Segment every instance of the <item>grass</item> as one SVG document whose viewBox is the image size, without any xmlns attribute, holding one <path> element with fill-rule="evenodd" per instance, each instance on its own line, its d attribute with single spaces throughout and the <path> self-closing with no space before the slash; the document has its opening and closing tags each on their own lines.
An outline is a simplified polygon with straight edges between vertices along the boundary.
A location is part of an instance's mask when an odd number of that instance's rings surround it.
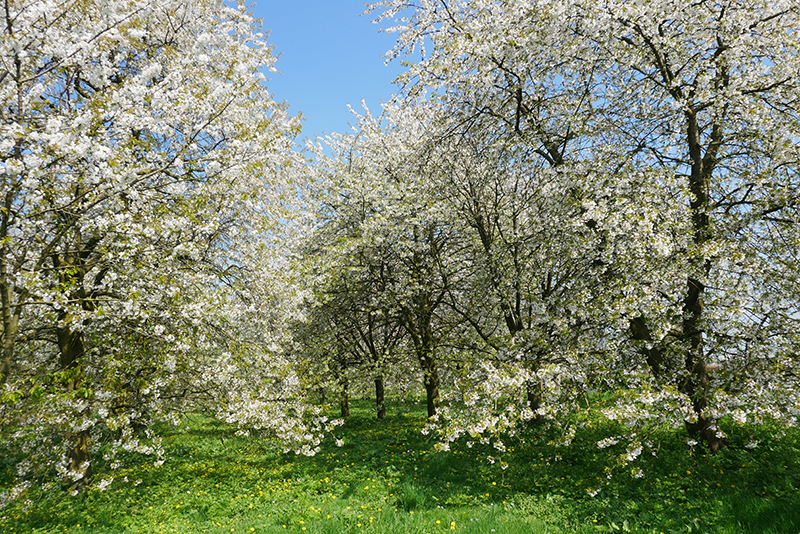
<svg viewBox="0 0 800 534">
<path fill-rule="evenodd" d="M 0 532 L 11 533 L 287 533 L 512 533 L 609 532 L 676 533 L 709 532 L 732 533 L 800 533 L 800 435 L 795 430 L 777 438 L 777 429 L 734 427 L 731 444 L 743 444 L 754 436 L 762 442 L 757 449 L 738 447 L 712 456 L 688 449 L 683 433 L 660 435 L 659 454 L 636 461 L 645 473 L 640 479 L 620 471 L 607 480 L 604 469 L 620 450 L 597 448 L 596 441 L 608 434 L 609 429 L 588 427 L 579 432 L 572 447 L 552 449 L 545 435 L 510 447 L 503 457 L 509 468 L 486 462 L 486 453 L 459 443 L 448 452 L 433 452 L 433 444 L 419 432 L 424 422 L 424 405 L 399 404 L 384 421 L 373 420 L 368 403 L 355 404 L 352 416 L 338 434 L 346 441 L 341 448 L 329 442 L 315 458 L 279 454 L 271 441 L 234 435 L 235 430 L 203 417 L 188 418 L 181 428 L 167 430 L 168 461 L 158 469 L 147 459 L 134 457 L 106 491 L 90 490 L 72 498 L 60 492 L 33 492 L 0 512 Z M 588 493 L 602 484 L 603 490 L 593 498 Z M 0 484 L 8 483 L 8 472 L 0 480 Z"/>
</svg>

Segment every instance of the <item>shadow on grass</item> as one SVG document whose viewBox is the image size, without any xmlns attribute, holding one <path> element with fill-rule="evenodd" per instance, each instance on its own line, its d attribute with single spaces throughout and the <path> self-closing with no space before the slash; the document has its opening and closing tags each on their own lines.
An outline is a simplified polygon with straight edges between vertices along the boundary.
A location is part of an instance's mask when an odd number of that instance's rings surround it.
<svg viewBox="0 0 800 534">
<path fill-rule="evenodd" d="M 382 421 L 375 420 L 370 403 L 353 403 L 353 414 L 337 432 L 344 445 L 326 442 L 315 457 L 281 454 L 274 440 L 237 436 L 234 429 L 206 417 L 189 417 L 180 428 L 162 427 L 168 458 L 163 467 L 153 467 L 152 458 L 130 456 L 130 465 L 114 473 L 117 480 L 106 492 L 90 491 L 75 497 L 54 497 L 32 491 L 32 504 L 16 503 L 1 513 L 0 532 L 13 531 L 138 532 L 179 531 L 236 532 L 363 532 L 449 531 L 452 524 L 459 532 L 605 532 L 666 532 L 779 533 L 800 531 L 800 479 L 798 433 L 770 427 L 733 427 L 730 439 L 733 448 L 712 456 L 686 446 L 686 436 L 679 432 L 658 435 L 658 456 L 643 455 L 635 464 L 645 475 L 638 479 L 630 469 L 605 471 L 624 449 L 597 448 L 597 441 L 620 430 L 596 425 L 579 430 L 571 447 L 559 448 L 547 444 L 554 438 L 545 427 L 531 428 L 525 443 L 507 439 L 508 452 L 503 453 L 463 442 L 453 444 L 450 451 L 434 452 L 433 440 L 419 432 L 426 421 L 423 404 L 406 403 Z M 744 445 L 754 440 L 761 441 L 758 448 L 748 449 Z M 500 460 L 493 463 L 486 460 L 489 454 Z"/>
</svg>

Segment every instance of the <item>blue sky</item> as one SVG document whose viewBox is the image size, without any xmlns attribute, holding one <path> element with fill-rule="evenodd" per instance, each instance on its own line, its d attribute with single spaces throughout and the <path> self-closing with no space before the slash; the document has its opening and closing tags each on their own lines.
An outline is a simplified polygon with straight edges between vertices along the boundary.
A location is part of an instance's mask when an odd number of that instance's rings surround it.
<svg viewBox="0 0 800 534">
<path fill-rule="evenodd" d="M 313 137 L 325 133 L 349 131 L 348 122 L 355 122 L 347 108 L 348 102 L 360 113 L 362 97 L 375 115 L 380 112 L 379 102 L 388 100 L 398 89 L 391 83 L 402 70 L 398 58 L 386 66 L 382 57 L 394 44 L 395 34 L 378 33 L 379 26 L 370 21 L 375 17 L 370 15 L 358 16 L 366 10 L 361 0 L 257 0 L 252 9 L 254 15 L 263 19 L 263 27 L 270 31 L 268 40 L 281 55 L 276 67 L 282 74 L 265 73 L 272 79 L 266 85 L 278 101 L 288 101 L 291 114 L 304 113 L 303 136 Z"/>
</svg>

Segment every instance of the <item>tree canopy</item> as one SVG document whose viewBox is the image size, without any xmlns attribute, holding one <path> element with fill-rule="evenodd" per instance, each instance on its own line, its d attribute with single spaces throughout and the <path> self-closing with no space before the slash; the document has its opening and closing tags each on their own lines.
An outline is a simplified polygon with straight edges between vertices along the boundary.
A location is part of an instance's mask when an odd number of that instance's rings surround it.
<svg viewBox="0 0 800 534">
<path fill-rule="evenodd" d="M 159 452 L 159 439 L 149 428 L 157 418 L 174 419 L 185 410 L 202 408 L 242 427 L 273 430 L 291 447 L 311 452 L 320 435 L 299 392 L 297 376 L 283 357 L 283 321 L 297 303 L 276 240 L 278 233 L 291 231 L 287 192 L 291 189 L 290 167 L 299 161 L 291 147 L 300 125 L 266 91 L 263 72 L 276 61 L 245 5 L 201 1 L 5 2 L 2 13 L 2 210 L 0 214 L 0 282 L 3 352 L 0 382 L 3 388 L 2 422 L 20 427 L 13 441 L 27 459 L 17 466 L 23 479 L 36 470 L 69 485 L 82 484 L 91 475 L 91 462 L 99 453 L 109 461 L 120 451 Z"/>
<path fill-rule="evenodd" d="M 793 426 L 800 411 L 800 293 L 798 255 L 800 248 L 800 9 L 793 0 L 726 2 L 555 0 L 385 0 L 370 7 L 379 20 L 395 20 L 396 56 L 422 50 L 398 81 L 398 95 L 377 114 L 356 114 L 352 131 L 319 139 L 302 154 L 294 149 L 300 125 L 267 91 L 263 71 L 272 69 L 276 58 L 246 6 L 208 0 L 37 2 L 4 3 L 0 97 L 3 206 L 0 210 L 0 301 L 2 305 L 1 422 L 18 429 L 4 446 L 16 454 L 21 487 L 37 478 L 77 489 L 89 480 L 97 457 L 111 466 L 122 451 L 160 452 L 154 422 L 201 410 L 242 428 L 276 435 L 286 449 L 312 454 L 333 425 L 317 401 L 334 387 L 345 412 L 348 391 L 375 387 L 377 417 L 385 413 L 385 392 L 425 391 L 430 425 L 444 447 L 458 439 L 491 443 L 501 453 L 510 434 L 522 439 L 543 424 L 560 428 L 564 446 L 588 417 L 616 420 L 629 431 L 597 444 L 628 440 L 621 464 L 636 461 L 655 428 L 685 428 L 690 443 L 701 442 L 714 452 L 728 446 L 723 421 L 758 423 L 771 418 Z"/>
</svg>

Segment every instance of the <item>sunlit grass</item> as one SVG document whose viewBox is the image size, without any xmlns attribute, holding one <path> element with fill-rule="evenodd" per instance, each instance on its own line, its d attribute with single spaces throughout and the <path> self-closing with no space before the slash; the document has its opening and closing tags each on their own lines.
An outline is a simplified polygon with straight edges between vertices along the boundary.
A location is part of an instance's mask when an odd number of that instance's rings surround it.
<svg viewBox="0 0 800 534">
<path fill-rule="evenodd" d="M 797 432 L 778 438 L 770 428 L 741 428 L 742 436 L 731 435 L 732 444 L 749 441 L 757 431 L 761 444 L 756 450 L 739 447 L 712 457 L 687 448 L 684 435 L 661 435 L 658 455 L 637 462 L 646 474 L 639 479 L 621 471 L 608 480 L 603 471 L 616 451 L 595 446 L 604 429 L 588 428 L 577 435 L 575 446 L 555 450 L 533 432 L 527 444 L 511 444 L 503 457 L 509 468 L 487 462 L 484 452 L 460 443 L 447 452 L 433 452 L 433 443 L 419 432 L 424 422 L 424 406 L 412 404 L 396 405 L 385 421 L 375 421 L 366 403 L 354 406 L 353 415 L 338 434 L 346 441 L 341 448 L 329 442 L 315 458 L 280 454 L 272 442 L 235 435 L 234 430 L 206 418 L 190 417 L 180 429 L 169 430 L 165 442 L 170 457 L 161 468 L 142 458 L 115 473 L 115 482 L 105 491 L 92 490 L 73 498 L 54 491 L 47 494 L 34 492 L 0 512 L 0 532 L 74 533 L 79 532 L 144 533 L 246 533 L 251 532 L 342 533 L 418 533 L 657 532 L 800 532 L 800 471 Z M 603 486 L 599 494 L 591 498 L 588 490 Z"/>
</svg>

